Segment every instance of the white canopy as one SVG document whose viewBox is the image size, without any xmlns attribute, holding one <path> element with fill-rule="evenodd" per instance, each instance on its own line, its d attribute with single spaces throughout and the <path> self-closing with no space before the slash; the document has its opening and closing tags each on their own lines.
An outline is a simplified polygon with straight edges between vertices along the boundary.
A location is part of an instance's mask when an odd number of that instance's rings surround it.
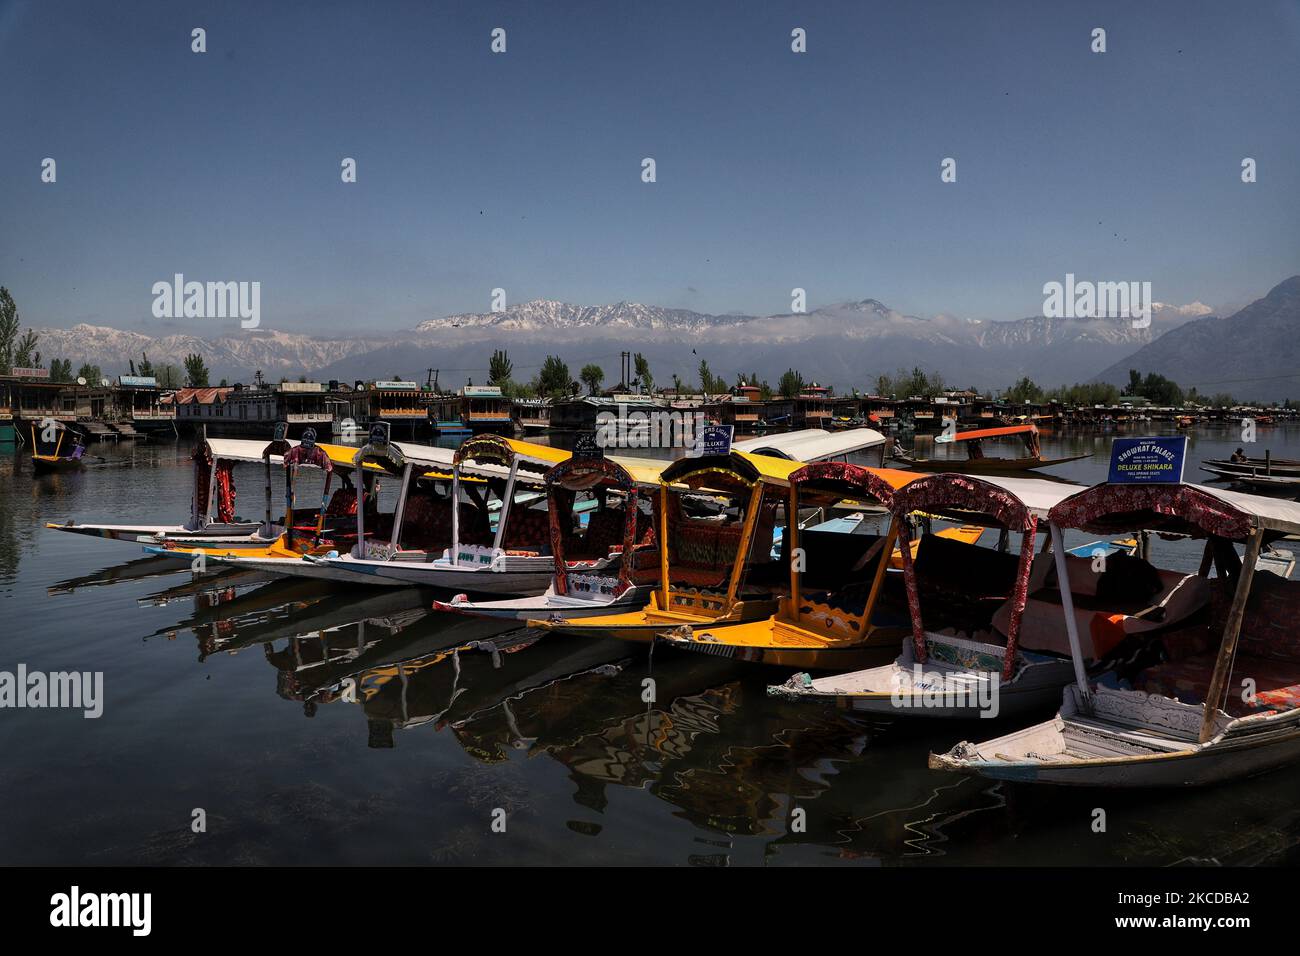
<svg viewBox="0 0 1300 956">
<path fill-rule="evenodd" d="M 821 429 L 805 429 L 774 435 L 733 442 L 732 448 L 737 451 L 783 458 L 809 463 L 841 457 L 863 449 L 880 446 L 886 442 L 885 435 L 866 427 L 832 432 Z"/>
<path fill-rule="evenodd" d="M 1300 502 L 1241 492 L 1206 485 L 1192 484 L 1198 490 L 1217 498 L 1238 511 L 1250 516 L 1256 526 L 1269 530 L 1300 535 Z"/>
<path fill-rule="evenodd" d="M 1051 508 L 1061 501 L 1081 491 L 1085 490 L 1086 486 L 1070 482 L 1051 481 L 1047 479 L 1008 477 L 991 475 L 967 476 L 1005 490 L 1016 496 L 1037 518 L 1044 519 Z"/>
<path fill-rule="evenodd" d="M 239 439 L 207 438 L 206 443 L 214 459 L 220 459 L 244 462 L 262 462 L 263 453 L 270 443 L 270 439 L 257 439 L 253 440 Z M 280 456 L 273 455 L 270 460 L 277 464 L 281 462 Z M 296 446 L 298 441 L 289 441 L 290 446 Z"/>
</svg>

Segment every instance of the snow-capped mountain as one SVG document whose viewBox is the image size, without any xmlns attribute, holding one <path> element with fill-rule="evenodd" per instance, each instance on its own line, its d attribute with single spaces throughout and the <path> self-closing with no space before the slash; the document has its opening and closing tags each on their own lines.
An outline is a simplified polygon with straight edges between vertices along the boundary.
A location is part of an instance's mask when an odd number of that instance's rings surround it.
<svg viewBox="0 0 1300 956">
<path fill-rule="evenodd" d="M 551 300 L 538 299 L 510 306 L 498 312 L 457 314 L 420 323 L 415 330 L 418 334 L 443 332 L 453 329 L 491 329 L 495 331 L 535 332 L 575 329 L 595 329 L 661 331 L 687 333 L 700 333 L 724 326 L 741 324 L 755 318 L 751 316 L 721 316 L 626 302 L 597 306 L 583 306 Z"/>
<path fill-rule="evenodd" d="M 870 386 L 877 375 L 915 364 L 939 372 L 950 381 L 996 389 L 1026 374 L 1045 385 L 1083 381 L 1152 342 L 1170 328 L 1205 316 L 1208 306 L 1156 306 L 1150 329 L 1134 329 L 1129 321 L 1043 318 L 995 321 L 942 314 L 928 318 L 904 314 L 873 298 L 825 306 L 806 313 L 770 315 L 712 314 L 626 302 L 592 307 L 542 299 L 515 304 L 499 312 L 457 314 L 421 322 L 414 330 L 355 338 L 330 338 L 267 330 L 233 330 L 207 337 L 182 331 L 153 336 L 95 325 L 40 330 L 40 350 L 45 359 L 61 358 L 98 365 L 105 375 L 122 374 L 146 352 L 151 363 L 181 365 L 189 353 L 203 354 L 213 380 L 249 381 L 258 369 L 269 379 L 306 375 L 318 378 L 422 378 L 427 368 L 454 370 L 443 384 L 484 375 L 492 348 L 506 347 L 522 379 L 549 354 L 560 354 L 575 371 L 588 361 L 603 365 L 610 376 L 616 375 L 618 352 L 631 349 L 651 357 L 658 378 L 665 382 L 674 372 L 693 382 L 699 360 L 708 360 L 715 374 L 757 373 L 775 380 L 788 366 L 843 388 Z"/>
<path fill-rule="evenodd" d="M 202 354 L 215 382 L 221 378 L 250 380 L 254 370 L 262 370 L 268 379 L 307 373 L 374 349 L 374 342 L 360 339 L 327 339 L 283 332 L 257 330 L 206 337 L 185 333 L 150 336 L 143 333 L 87 324 L 79 324 L 69 329 L 39 329 L 39 348 L 44 359 L 68 358 L 76 369 L 84 362 L 99 366 L 106 376 L 127 373 L 131 360 L 139 365 L 143 352 L 155 367 L 167 364 L 182 366 L 187 355 L 193 353 Z"/>
</svg>

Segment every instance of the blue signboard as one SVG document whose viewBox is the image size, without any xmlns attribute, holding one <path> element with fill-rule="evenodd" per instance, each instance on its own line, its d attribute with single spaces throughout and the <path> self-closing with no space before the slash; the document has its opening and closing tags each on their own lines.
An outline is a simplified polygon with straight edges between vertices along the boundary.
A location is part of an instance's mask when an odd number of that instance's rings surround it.
<svg viewBox="0 0 1300 956">
<path fill-rule="evenodd" d="M 702 428 L 697 436 L 693 456 L 702 457 L 720 455 L 726 455 L 730 453 L 733 433 L 733 425 L 710 425 Z"/>
<path fill-rule="evenodd" d="M 1187 436 L 1171 437 L 1129 438 L 1113 440 L 1108 480 L 1110 484 L 1124 484 L 1182 483 L 1187 449 Z"/>
</svg>

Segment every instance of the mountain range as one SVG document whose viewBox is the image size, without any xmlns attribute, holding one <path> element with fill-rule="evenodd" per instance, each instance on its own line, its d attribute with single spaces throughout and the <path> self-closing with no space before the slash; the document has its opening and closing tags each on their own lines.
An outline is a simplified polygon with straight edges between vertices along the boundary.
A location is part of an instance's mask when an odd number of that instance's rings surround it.
<svg viewBox="0 0 1300 956">
<path fill-rule="evenodd" d="M 526 301 L 497 312 L 459 314 L 423 321 L 414 330 L 363 337 L 323 337 L 265 330 L 236 330 L 212 336 L 178 333 L 156 336 L 93 325 L 39 330 L 42 355 L 98 364 L 106 375 L 120 373 L 144 351 L 154 364 L 181 364 L 188 352 L 203 354 L 214 380 L 249 381 L 258 369 L 270 380 L 305 375 L 321 379 L 424 378 L 427 369 L 438 369 L 440 385 L 454 388 L 469 379 L 485 380 L 487 360 L 494 348 L 507 348 L 518 380 L 528 380 L 547 354 L 560 354 L 574 375 L 587 362 L 601 364 L 609 381 L 616 380 L 621 350 L 645 353 L 658 382 L 669 382 L 673 372 L 694 383 L 700 359 L 728 380 L 754 371 L 773 383 L 788 366 L 839 389 L 870 388 L 879 374 L 917 365 L 940 373 L 948 383 L 997 389 L 1027 375 L 1043 386 L 1091 380 L 1126 381 L 1129 366 L 1163 373 L 1187 385 L 1239 375 L 1257 378 L 1297 368 L 1295 349 L 1282 329 L 1298 327 L 1298 275 L 1228 318 L 1217 318 L 1205 305 L 1173 306 L 1156 304 L 1150 328 L 1136 330 L 1128 320 L 1031 317 L 1006 321 L 974 320 L 945 315 L 926 318 L 903 314 L 874 299 L 842 303 L 803 313 L 764 316 L 704 313 L 626 302 L 590 307 L 549 300 Z M 1290 395 L 1288 379 L 1244 389 L 1259 398 Z"/>
</svg>

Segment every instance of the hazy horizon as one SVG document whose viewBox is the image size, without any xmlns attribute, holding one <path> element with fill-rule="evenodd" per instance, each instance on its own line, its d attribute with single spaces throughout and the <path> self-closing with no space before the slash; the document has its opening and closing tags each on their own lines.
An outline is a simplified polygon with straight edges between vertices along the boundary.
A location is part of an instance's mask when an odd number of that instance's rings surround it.
<svg viewBox="0 0 1300 956">
<path fill-rule="evenodd" d="M 797 6 L 576 4 L 560 14 L 519 4 L 266 7 L 239 2 L 215 11 L 180 3 L 46 5 L 21 1 L 0 5 L 0 98 L 9 146 L 0 157 L 0 280 L 16 297 L 24 327 L 69 327 L 82 322 L 159 334 L 181 331 L 212 336 L 240 329 L 214 320 L 166 324 L 150 316 L 151 285 L 179 273 L 199 281 L 260 281 L 263 329 L 328 336 L 407 331 L 428 318 L 489 311 L 494 288 L 512 304 L 540 298 L 593 306 L 625 301 L 712 314 L 780 315 L 791 311 L 791 289 L 806 289 L 808 310 L 871 297 L 904 314 L 1006 321 L 1041 314 L 1043 284 L 1071 274 L 1097 281 L 1149 281 L 1156 301 L 1241 307 L 1300 269 L 1300 131 L 1287 107 L 1300 85 L 1300 7 L 1278 1 L 1241 9 L 1205 3 L 1097 4 L 1059 9 L 1023 2 L 983 8 L 957 3 Z M 941 160 L 957 159 L 957 182 L 940 182 Z M 807 53 L 791 52 L 791 29 L 806 29 Z M 191 52 L 191 28 L 205 28 L 207 52 Z M 492 29 L 507 30 L 506 53 L 490 51 Z M 340 181 L 343 158 L 357 160 L 357 182 Z M 1241 182 L 1242 158 L 1258 163 L 1258 181 Z M 1093 28 L 1106 29 L 1107 52 L 1090 51 Z M 57 160 L 57 182 L 41 182 L 43 158 Z M 642 183 L 642 158 L 656 159 L 656 182 Z"/>
</svg>

